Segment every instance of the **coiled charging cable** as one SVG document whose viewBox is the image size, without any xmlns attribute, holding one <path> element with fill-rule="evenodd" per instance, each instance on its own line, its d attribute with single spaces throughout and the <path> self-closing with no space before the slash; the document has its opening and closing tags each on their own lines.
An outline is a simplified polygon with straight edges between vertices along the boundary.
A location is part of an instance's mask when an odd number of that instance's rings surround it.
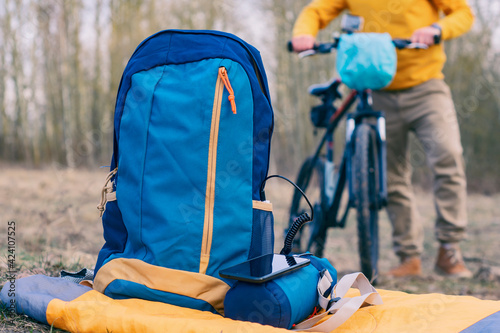
<svg viewBox="0 0 500 333">
<path fill-rule="evenodd" d="M 284 246 L 280 253 L 280 254 L 287 255 L 291 253 L 294 238 L 300 229 L 304 224 L 313 220 L 314 216 L 314 212 L 313 207 L 310 202 L 303 190 L 299 187 L 293 182 L 287 178 L 280 175 L 272 175 L 265 178 L 260 187 L 260 201 L 266 201 L 265 192 L 264 190 L 266 182 L 271 178 L 280 178 L 287 181 L 295 187 L 302 195 L 311 209 L 311 216 L 306 212 L 299 215 L 294 221 L 286 234 L 284 242 Z"/>
</svg>

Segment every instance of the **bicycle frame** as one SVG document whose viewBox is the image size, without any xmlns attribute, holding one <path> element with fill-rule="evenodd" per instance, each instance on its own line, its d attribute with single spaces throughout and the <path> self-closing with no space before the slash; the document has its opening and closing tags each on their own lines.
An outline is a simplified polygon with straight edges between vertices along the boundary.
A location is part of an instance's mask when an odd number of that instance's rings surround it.
<svg viewBox="0 0 500 333">
<path fill-rule="evenodd" d="M 315 106 L 311 110 L 311 119 L 316 128 L 326 128 L 315 153 L 303 162 L 296 180 L 304 190 L 308 188 L 310 180 L 314 180 L 312 187 L 320 186 L 319 200 L 314 203 L 318 217 L 312 221 L 305 249 L 301 244 L 301 237 L 295 242 L 297 251 L 311 251 L 322 257 L 329 227 L 345 227 L 348 213 L 353 207 L 357 214 L 358 244 L 362 272 L 371 278 L 376 278 L 378 271 L 377 267 L 378 255 L 378 210 L 387 204 L 387 195 L 385 119 L 383 113 L 372 110 L 371 90 L 352 91 L 339 108 L 335 110 L 334 101 L 341 97 L 338 91 L 340 79 L 329 83 L 311 86 L 309 92 L 313 95 L 321 98 L 323 103 Z M 346 116 L 346 143 L 338 172 L 335 175 L 334 154 L 334 133 L 339 123 Z M 300 58 L 317 54 L 327 54 L 336 49 L 341 40 L 338 36 L 333 38 L 333 42 L 316 44 L 313 48 L 299 53 Z M 292 199 L 289 226 L 291 227 L 302 213 L 300 192 L 296 191 Z M 404 39 L 393 39 L 392 42 L 396 48 L 427 48 L 426 44 L 416 44 Z M 344 211 L 339 219 L 341 200 L 347 186 L 349 199 Z M 356 101 L 358 101 L 355 112 L 348 113 Z M 291 41 L 288 45 L 290 51 L 294 51 Z M 324 148 L 326 152 L 326 157 L 321 155 Z"/>
<path fill-rule="evenodd" d="M 351 158 L 353 151 L 353 139 L 356 134 L 356 127 L 367 119 L 376 119 L 376 125 L 370 124 L 374 129 L 377 136 L 377 147 L 379 166 L 379 170 L 384 170 L 380 172 L 379 183 L 379 190 L 377 202 L 373 203 L 376 207 L 380 208 L 386 205 L 387 199 L 386 172 L 385 118 L 382 112 L 374 111 L 371 105 L 371 91 L 368 90 L 360 91 L 353 90 L 341 105 L 330 118 L 325 132 L 312 158 L 311 166 L 314 166 L 321 153 L 322 150 L 326 143 L 326 153 L 325 174 L 329 177 L 333 177 L 334 149 L 334 133 L 342 118 L 347 115 L 346 128 L 346 141 L 344 153 L 339 169 L 338 177 L 325 182 L 325 191 L 327 198 L 328 207 L 324 207 L 327 215 L 326 220 L 328 223 L 328 227 L 335 227 L 344 228 L 350 208 L 355 206 L 356 199 L 353 191 L 351 178 Z M 349 202 L 340 220 L 338 218 L 341 198 L 348 178 Z M 355 113 L 348 113 L 356 101 L 359 101 Z M 333 189 L 331 182 L 334 181 Z"/>
</svg>

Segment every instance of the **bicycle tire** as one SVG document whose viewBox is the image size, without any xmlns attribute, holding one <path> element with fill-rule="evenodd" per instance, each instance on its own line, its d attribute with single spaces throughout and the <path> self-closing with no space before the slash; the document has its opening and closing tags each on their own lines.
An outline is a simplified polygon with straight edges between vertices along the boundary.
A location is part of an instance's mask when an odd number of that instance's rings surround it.
<svg viewBox="0 0 500 333">
<path fill-rule="evenodd" d="M 369 280 L 375 283 L 378 275 L 378 262 L 379 250 L 378 227 L 378 196 L 379 178 L 378 149 L 375 130 L 373 130 L 369 124 L 363 123 L 357 126 L 355 134 L 355 139 L 354 154 L 352 158 L 352 171 L 353 191 L 357 216 L 358 246 L 359 250 L 361 270 Z"/>
<path fill-rule="evenodd" d="M 325 158 L 321 156 L 316 159 L 315 165 L 311 167 L 313 161 L 313 157 L 307 158 L 302 165 L 299 172 L 296 183 L 306 194 L 313 205 L 314 209 L 314 220 L 303 226 L 294 239 L 292 252 L 297 253 L 302 253 L 308 251 L 319 257 L 323 256 L 327 233 L 327 228 L 326 221 L 324 221 L 325 211 L 324 207 L 325 203 L 324 182 Z M 300 192 L 295 189 L 290 210 L 289 227 L 298 216 L 305 212 L 309 212 L 309 208 L 306 204 Z"/>
</svg>

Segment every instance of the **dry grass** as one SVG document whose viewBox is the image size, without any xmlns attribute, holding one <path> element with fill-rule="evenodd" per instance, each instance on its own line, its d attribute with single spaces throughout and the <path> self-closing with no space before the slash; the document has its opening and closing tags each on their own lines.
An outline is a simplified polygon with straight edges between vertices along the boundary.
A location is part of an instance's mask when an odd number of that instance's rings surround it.
<svg viewBox="0 0 500 333">
<path fill-rule="evenodd" d="M 1 227 L 2 233 L 6 231 L 7 221 L 12 220 L 16 222 L 16 243 L 18 254 L 27 256 L 26 261 L 40 260 L 45 263 L 54 264 L 58 262 L 63 262 L 67 264 L 93 265 L 99 250 L 103 243 L 102 234 L 102 227 L 96 207 L 100 199 L 100 191 L 107 173 L 107 169 L 97 169 L 93 172 L 81 170 L 60 170 L 56 169 L 36 170 L 29 170 L 12 168 L 3 168 L 0 178 L 0 218 L 3 223 Z M 25 264 L 23 260 L 18 264 Z"/>
<path fill-rule="evenodd" d="M 7 221 L 16 221 L 16 264 L 20 270 L 20 276 L 38 273 L 57 276 L 61 269 L 77 270 L 82 267 L 93 267 L 103 242 L 101 222 L 96 207 L 100 199 L 100 191 L 107 173 L 108 169 L 82 170 L 60 170 L 53 168 L 34 170 L 5 166 L 0 169 L 0 284 L 5 283 L 6 259 L 6 241 Z M 500 299 L 500 283 L 498 277 L 489 269 L 493 266 L 500 266 L 500 260 L 497 255 L 500 251 L 500 244 L 497 240 L 500 235 L 500 196 L 470 195 L 468 205 L 470 226 L 469 237 L 463 244 L 465 256 L 470 259 L 467 263 L 476 275 L 473 280 L 449 280 L 435 276 L 432 271 L 437 247 L 433 233 L 434 212 L 431 194 L 419 192 L 417 196 L 418 203 L 425 229 L 424 277 L 416 279 L 390 280 L 380 278 L 379 288 L 407 291 L 413 293 L 425 293 L 434 292 L 459 295 L 473 295 L 483 299 Z M 358 263 L 354 215 L 352 213 L 345 230 L 330 230 L 328 243 L 327 256 L 339 271 L 339 275 L 358 270 Z M 267 184 L 267 197 L 274 203 L 276 230 L 276 250 L 280 248 L 292 187 L 277 181 Z M 0 312 L 0 331 L 27 332 L 50 332 L 51 328 L 36 323 L 22 316 L 6 317 L 5 312 Z M 384 272 L 397 262 L 392 252 L 390 236 L 391 228 L 384 212 L 380 222 L 381 253 L 380 268 Z"/>
<path fill-rule="evenodd" d="M 58 276 L 61 269 L 76 270 L 82 267 L 94 267 L 98 252 L 103 243 L 102 226 L 96 207 L 100 199 L 100 192 L 108 169 L 97 169 L 91 172 L 83 170 L 61 170 L 54 168 L 42 170 L 29 170 L 13 167 L 0 167 L 0 284 L 5 283 L 5 273 L 7 269 L 7 221 L 16 221 L 16 265 L 19 270 L 18 277 L 35 274 Z M 24 316 L 9 316 L 4 310 L 0 314 L 0 332 L 48 332 L 59 331 L 35 322 Z"/>
</svg>

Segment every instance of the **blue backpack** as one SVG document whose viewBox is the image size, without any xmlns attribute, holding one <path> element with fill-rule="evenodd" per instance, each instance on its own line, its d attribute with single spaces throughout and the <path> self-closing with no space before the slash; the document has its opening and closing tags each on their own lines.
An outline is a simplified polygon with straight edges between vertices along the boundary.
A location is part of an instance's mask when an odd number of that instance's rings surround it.
<svg viewBox="0 0 500 333">
<path fill-rule="evenodd" d="M 222 313 L 224 296 L 234 281 L 219 278 L 218 270 L 273 251 L 274 243 L 272 207 L 269 202 L 260 201 L 259 189 L 268 172 L 273 116 L 266 76 L 259 53 L 255 48 L 233 35 L 221 32 L 166 30 L 149 37 L 137 47 L 124 71 L 118 91 L 114 120 L 114 149 L 109 176 L 103 189 L 101 205 L 105 244 L 99 252 L 93 288 L 113 298 L 137 298 L 170 303 L 175 305 Z"/>
</svg>

